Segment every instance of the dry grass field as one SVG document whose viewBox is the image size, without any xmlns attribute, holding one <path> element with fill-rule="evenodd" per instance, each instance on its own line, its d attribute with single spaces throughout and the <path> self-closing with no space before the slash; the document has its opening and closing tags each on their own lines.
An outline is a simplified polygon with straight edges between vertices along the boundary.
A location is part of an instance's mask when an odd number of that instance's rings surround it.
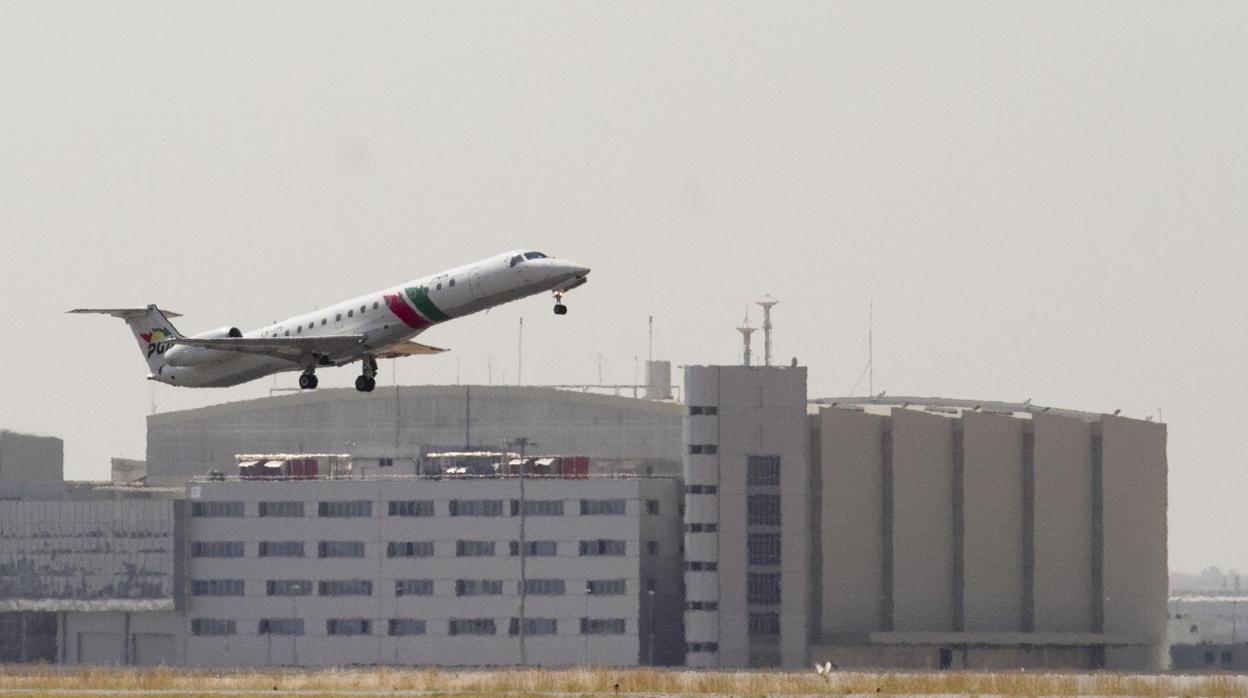
<svg viewBox="0 0 1248 698">
<path fill-rule="evenodd" d="M 396 692 L 462 696 L 608 695 L 756 696 L 867 695 L 1130 696 L 1248 696 L 1248 676 L 1217 675 L 1201 676 L 1160 675 L 948 672 L 942 673 L 888 673 L 838 672 L 825 679 L 813 673 L 688 671 L 684 670 L 587 668 L 511 670 L 363 669 L 207 671 L 203 670 L 28 667 L 11 666 L 0 669 L 0 691 L 73 693 L 79 691 L 141 691 L 148 695 L 170 692 L 184 696 L 229 693 L 233 695 L 292 692 L 328 696 L 362 692 Z"/>
</svg>

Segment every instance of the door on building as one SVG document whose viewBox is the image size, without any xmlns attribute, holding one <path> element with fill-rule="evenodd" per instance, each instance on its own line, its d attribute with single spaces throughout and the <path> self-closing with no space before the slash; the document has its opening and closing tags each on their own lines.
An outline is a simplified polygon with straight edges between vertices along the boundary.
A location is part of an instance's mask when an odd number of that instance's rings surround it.
<svg viewBox="0 0 1248 698">
<path fill-rule="evenodd" d="M 124 642 L 122 633 L 92 632 L 83 632 L 78 634 L 77 643 L 78 664 L 115 666 L 124 664 Z"/>
<path fill-rule="evenodd" d="M 133 635 L 134 649 L 134 663 L 139 666 L 173 666 L 178 664 L 176 653 L 176 645 L 174 635 L 168 634 L 141 633 Z"/>
</svg>

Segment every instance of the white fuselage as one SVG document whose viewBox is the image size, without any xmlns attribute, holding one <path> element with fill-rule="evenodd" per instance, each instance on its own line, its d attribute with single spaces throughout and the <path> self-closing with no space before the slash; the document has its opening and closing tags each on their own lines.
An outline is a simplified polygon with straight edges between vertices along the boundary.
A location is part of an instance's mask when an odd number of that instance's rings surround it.
<svg viewBox="0 0 1248 698">
<path fill-rule="evenodd" d="M 243 338 L 314 338 L 320 336 L 363 335 L 363 343 L 347 352 L 321 357 L 318 366 L 340 365 L 375 354 L 392 345 L 411 339 L 433 325 L 484 310 L 534 294 L 565 289 L 583 282 L 590 269 L 573 262 L 548 257 L 524 258 L 537 252 L 514 251 L 424 277 L 242 333 Z M 164 364 L 150 379 L 174 385 L 192 387 L 229 387 L 277 372 L 304 370 L 308 367 L 283 358 L 184 346 L 171 348 Z"/>
</svg>

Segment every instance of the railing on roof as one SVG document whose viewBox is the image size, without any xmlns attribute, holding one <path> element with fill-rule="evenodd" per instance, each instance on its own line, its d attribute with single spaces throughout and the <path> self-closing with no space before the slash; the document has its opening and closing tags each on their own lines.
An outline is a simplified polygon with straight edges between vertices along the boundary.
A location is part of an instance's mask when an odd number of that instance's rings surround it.
<svg viewBox="0 0 1248 698">
<path fill-rule="evenodd" d="M 499 473 L 488 475 L 450 473 L 437 475 L 419 474 L 378 474 L 370 473 L 345 478 L 325 476 L 311 477 L 259 477 L 216 474 L 197 475 L 188 478 L 188 482 L 267 482 L 271 481 L 292 482 L 329 482 L 405 481 L 474 480 L 486 481 L 497 480 L 520 480 L 520 474 L 511 474 Z M 530 481 L 619 480 L 657 480 L 680 479 L 678 475 L 662 475 L 638 473 L 594 473 L 579 475 L 574 477 L 557 474 L 535 474 L 529 473 L 524 475 L 524 479 Z"/>
</svg>

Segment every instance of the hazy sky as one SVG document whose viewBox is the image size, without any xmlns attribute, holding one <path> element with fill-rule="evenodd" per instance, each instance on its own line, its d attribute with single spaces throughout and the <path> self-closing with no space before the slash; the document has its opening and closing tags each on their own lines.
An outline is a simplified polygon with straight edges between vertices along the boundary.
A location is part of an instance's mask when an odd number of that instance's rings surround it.
<svg viewBox="0 0 1248 698">
<path fill-rule="evenodd" d="M 1248 3 L 251 3 L 0 2 L 0 8 L 0 384 L 0 426 L 63 436 L 70 478 L 107 478 L 109 456 L 143 457 L 148 412 L 268 395 L 272 379 L 233 389 L 191 390 L 152 385 L 128 330 L 117 319 L 63 315 L 72 307 L 158 304 L 184 314 L 178 328 L 192 333 L 228 324 L 248 328 L 511 248 L 528 246 L 593 266 L 592 282 L 569 296 L 570 315 L 557 319 L 546 298 L 535 298 L 427 332 L 422 340 L 454 349 L 446 356 L 407 358 L 396 369 L 403 383 L 487 382 L 516 381 L 516 320 L 525 317 L 525 382 L 596 382 L 600 354 L 606 381 L 631 382 L 646 351 L 646 316 L 655 316 L 657 354 L 678 364 L 736 362 L 739 322 L 749 302 L 768 292 L 777 297 L 775 351 L 809 365 L 811 397 L 849 394 L 866 363 L 867 308 L 875 300 L 876 391 L 1033 402 L 1140 417 L 1159 413 L 1169 425 L 1171 563 L 1178 570 L 1213 564 L 1248 568 L 1248 453 L 1245 301 L 1248 289 Z M 355 367 L 320 372 L 322 386 L 350 386 Z"/>
</svg>

